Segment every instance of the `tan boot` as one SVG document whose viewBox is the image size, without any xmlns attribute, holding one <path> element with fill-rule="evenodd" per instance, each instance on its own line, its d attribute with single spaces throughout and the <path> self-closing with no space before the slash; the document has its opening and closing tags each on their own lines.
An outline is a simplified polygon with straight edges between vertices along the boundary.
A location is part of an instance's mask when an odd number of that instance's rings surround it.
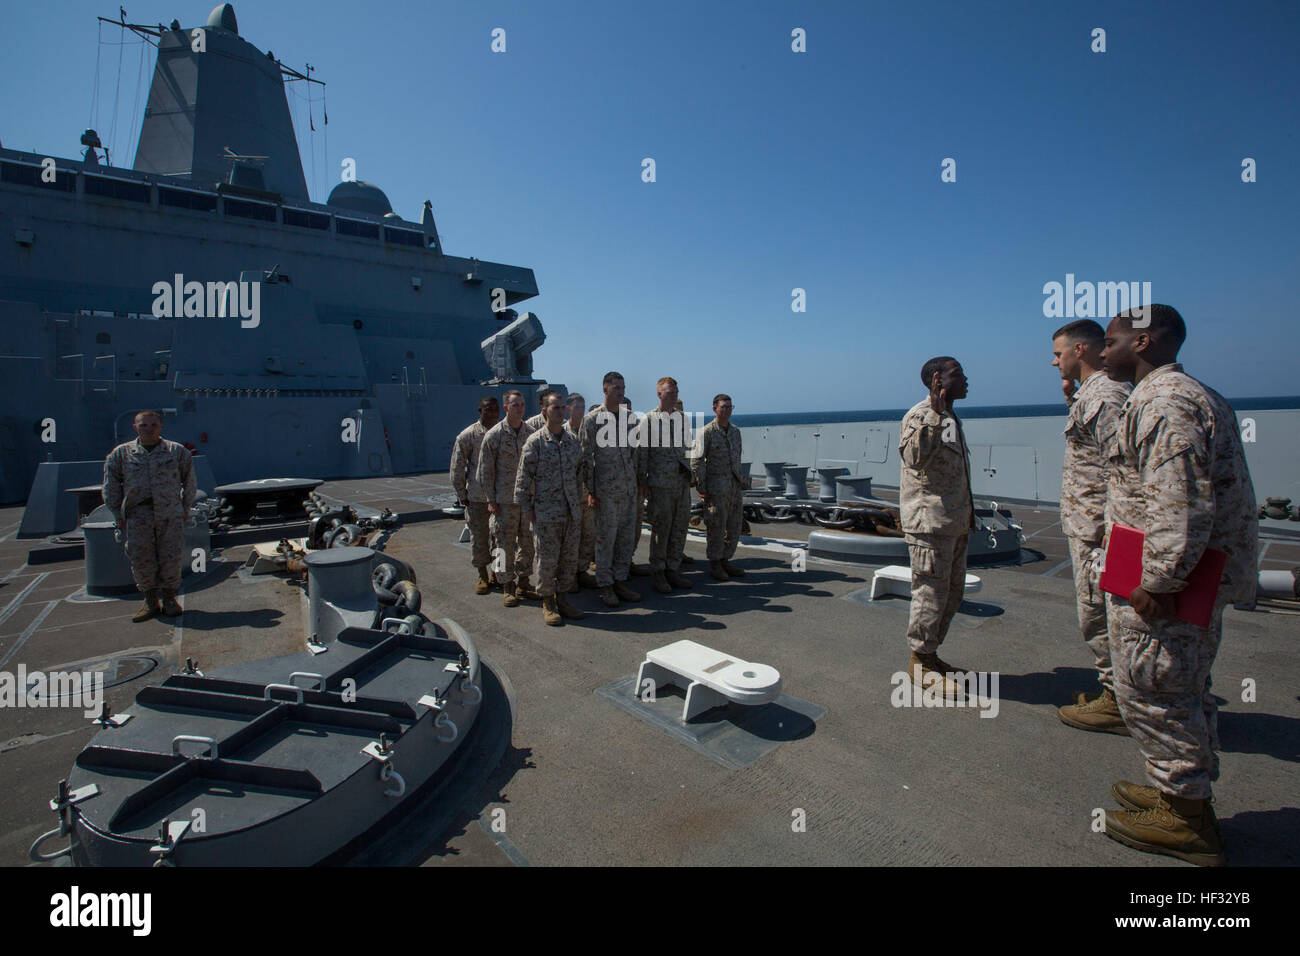
<svg viewBox="0 0 1300 956">
<path fill-rule="evenodd" d="M 664 571 L 655 571 L 652 576 L 653 582 L 652 586 L 655 591 L 662 594 L 670 594 L 673 590 L 666 578 Z"/>
<path fill-rule="evenodd" d="M 503 604 L 507 607 L 518 607 L 520 602 L 516 592 L 516 586 L 515 582 L 506 582 L 504 586 Z"/>
<path fill-rule="evenodd" d="M 545 624 L 551 626 L 559 626 L 563 624 L 563 619 L 557 607 L 557 600 L 555 595 L 548 595 L 542 598 L 543 610 L 543 615 Z"/>
<path fill-rule="evenodd" d="M 965 700 L 964 688 L 948 676 L 936 654 L 925 654 L 913 652 L 909 657 L 908 670 L 915 685 L 923 690 L 927 690 L 927 686 L 938 687 L 945 700 Z"/>
<path fill-rule="evenodd" d="M 1156 787 L 1136 784 L 1129 781 L 1118 781 L 1111 787 L 1111 794 L 1118 803 L 1127 810 L 1135 812 L 1160 807 L 1168 807 L 1165 795 Z M 1212 799 L 1207 808 L 1208 815 L 1217 823 Z"/>
<path fill-rule="evenodd" d="M 183 609 L 176 600 L 174 591 L 169 589 L 164 589 L 161 591 L 162 601 L 161 615 L 168 617 L 175 617 L 179 616 L 183 613 Z"/>
<path fill-rule="evenodd" d="M 721 561 L 710 561 L 710 574 L 713 579 L 722 582 L 731 580 Z"/>
<path fill-rule="evenodd" d="M 600 586 L 600 596 L 602 601 L 607 607 L 616 608 L 620 606 L 620 602 L 612 586 Z"/>
<path fill-rule="evenodd" d="M 519 580 L 516 586 L 516 593 L 517 597 L 523 600 L 541 601 L 542 595 L 532 588 L 532 587 L 527 577 Z"/>
<path fill-rule="evenodd" d="M 143 604 L 132 617 L 133 622 L 140 623 L 148 620 L 160 613 L 161 607 L 159 603 L 157 591 L 152 588 L 143 592 Z"/>
<path fill-rule="evenodd" d="M 631 602 L 638 602 L 643 599 L 642 595 L 629 587 L 626 583 L 616 581 L 612 586 L 614 592 L 620 600 Z"/>
<path fill-rule="evenodd" d="M 478 569 L 478 578 L 474 588 L 477 595 L 487 595 L 490 591 L 491 585 L 486 567 Z"/>
<path fill-rule="evenodd" d="M 682 575 L 676 570 L 670 568 L 665 570 L 665 578 L 672 588 L 688 590 L 692 590 L 692 584 Z"/>
<path fill-rule="evenodd" d="M 584 618 L 585 614 L 573 605 L 569 603 L 566 596 L 562 594 L 557 594 L 556 599 L 557 608 L 560 614 L 565 618 L 571 620 L 580 620 Z"/>
<path fill-rule="evenodd" d="M 735 578 L 743 577 L 746 572 L 738 567 L 728 560 L 724 559 L 721 564 L 723 568 L 730 578 Z"/>
<path fill-rule="evenodd" d="M 1147 852 L 1173 856 L 1201 866 L 1222 866 L 1225 862 L 1221 836 L 1208 799 L 1181 798 L 1161 793 L 1159 806 L 1139 811 L 1106 811 L 1105 835 L 1130 847 Z"/>
<path fill-rule="evenodd" d="M 1067 705 L 1058 709 L 1058 717 L 1069 726 L 1084 730 L 1130 736 L 1130 732 L 1124 723 L 1113 691 L 1105 688 L 1099 698 L 1081 705 Z"/>
</svg>

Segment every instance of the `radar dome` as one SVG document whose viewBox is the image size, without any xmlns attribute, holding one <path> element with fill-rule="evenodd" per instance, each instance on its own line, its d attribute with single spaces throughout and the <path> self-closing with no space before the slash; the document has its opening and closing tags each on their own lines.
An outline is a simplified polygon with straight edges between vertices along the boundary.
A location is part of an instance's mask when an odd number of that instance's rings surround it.
<svg viewBox="0 0 1300 956">
<path fill-rule="evenodd" d="M 391 204 L 383 191 L 375 185 L 360 181 L 346 181 L 338 184 L 331 192 L 327 201 L 328 206 L 381 216 L 392 212 Z"/>
<path fill-rule="evenodd" d="M 220 28 L 238 35 L 238 28 L 236 16 L 232 4 L 224 3 L 213 8 L 206 25 L 210 28 Z"/>
</svg>

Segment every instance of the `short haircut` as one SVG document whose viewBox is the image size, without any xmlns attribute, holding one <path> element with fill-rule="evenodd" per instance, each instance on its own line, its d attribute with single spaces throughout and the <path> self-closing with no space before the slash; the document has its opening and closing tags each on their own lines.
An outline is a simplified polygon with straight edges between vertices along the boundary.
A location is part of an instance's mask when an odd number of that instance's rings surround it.
<svg viewBox="0 0 1300 956">
<path fill-rule="evenodd" d="M 523 394 L 520 390 L 513 389 L 505 391 L 502 397 L 503 404 L 509 403 L 511 396 L 519 396 L 521 400 L 524 398 Z"/>
<path fill-rule="evenodd" d="M 616 371 L 610 371 L 604 374 L 602 381 L 602 387 L 610 385 L 615 380 L 625 380 L 623 375 Z"/>
<path fill-rule="evenodd" d="M 662 386 L 666 384 L 670 385 L 674 388 L 679 388 L 677 381 L 673 377 L 666 376 L 658 380 L 656 384 L 656 391 Z"/>
<path fill-rule="evenodd" d="M 565 405 L 571 405 L 579 403 L 586 404 L 585 399 L 581 393 L 569 393 L 565 400 Z"/>
<path fill-rule="evenodd" d="M 137 421 L 144 416 L 155 416 L 161 424 L 162 418 L 163 417 L 161 411 L 154 409 L 147 409 L 137 412 L 133 420 L 133 421 Z"/>
<path fill-rule="evenodd" d="M 495 395 L 487 394 L 481 398 L 478 404 L 481 409 L 485 405 L 499 405 L 499 400 Z"/>
<path fill-rule="evenodd" d="M 1052 336 L 1053 340 L 1064 335 L 1071 342 L 1083 342 L 1088 345 L 1099 348 L 1104 345 L 1104 330 L 1100 324 L 1092 319 L 1079 319 L 1063 326 L 1054 332 Z"/>
<path fill-rule="evenodd" d="M 1148 333 L 1155 339 L 1163 343 L 1171 343 L 1176 351 L 1186 340 L 1186 325 L 1180 313 L 1172 306 L 1155 303 L 1130 309 L 1115 316 L 1122 326 L 1131 330 Z M 1148 318 L 1149 323 L 1135 330 L 1133 326 L 1133 318 Z"/>
<path fill-rule="evenodd" d="M 731 396 L 724 393 L 719 393 L 713 398 L 712 407 L 716 407 L 720 401 L 732 402 Z"/>
<path fill-rule="evenodd" d="M 925 362 L 920 373 L 923 384 L 929 389 L 932 385 L 932 380 L 935 373 L 942 373 L 946 366 L 950 363 L 958 361 L 950 356 L 936 356 Z"/>
<path fill-rule="evenodd" d="M 559 394 L 557 390 L 553 388 L 547 388 L 538 393 L 539 406 L 545 403 L 546 399 L 553 394 Z"/>
<path fill-rule="evenodd" d="M 540 408 L 544 411 L 552 399 L 557 399 L 562 406 L 565 404 L 563 396 L 557 390 L 551 390 L 547 393 L 544 393 L 540 403 Z"/>
</svg>

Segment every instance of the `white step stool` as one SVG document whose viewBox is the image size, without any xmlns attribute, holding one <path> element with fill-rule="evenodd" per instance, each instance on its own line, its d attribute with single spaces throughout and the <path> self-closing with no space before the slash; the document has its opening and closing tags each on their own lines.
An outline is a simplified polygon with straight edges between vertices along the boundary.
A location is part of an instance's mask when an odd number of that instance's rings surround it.
<svg viewBox="0 0 1300 956">
<path fill-rule="evenodd" d="M 910 567 L 891 565 L 876 570 L 873 576 L 870 600 L 874 600 L 883 595 L 896 595 L 910 597 L 912 574 Z M 965 574 L 964 593 L 978 592 L 982 586 L 980 578 L 972 574 Z"/>
<path fill-rule="evenodd" d="M 640 668 L 633 694 L 638 697 L 645 690 L 645 682 L 650 680 L 655 689 L 662 685 L 674 685 L 687 691 L 682 716 L 683 722 L 688 722 L 708 710 L 732 702 L 749 706 L 765 704 L 777 698 L 781 691 L 781 676 L 775 668 L 765 664 L 748 662 L 688 640 L 683 640 L 649 651 Z"/>
</svg>

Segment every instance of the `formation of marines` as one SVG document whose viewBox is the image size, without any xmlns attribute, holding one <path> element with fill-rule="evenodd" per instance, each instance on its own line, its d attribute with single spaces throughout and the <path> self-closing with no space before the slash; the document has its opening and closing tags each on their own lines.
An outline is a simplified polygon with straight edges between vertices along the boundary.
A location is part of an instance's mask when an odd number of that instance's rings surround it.
<svg viewBox="0 0 1300 956">
<path fill-rule="evenodd" d="M 1125 845 L 1203 865 L 1223 865 L 1223 843 L 1212 805 L 1212 784 L 1218 777 L 1217 702 L 1211 691 L 1211 672 L 1221 637 L 1222 613 L 1227 604 L 1253 602 L 1257 578 L 1257 505 L 1234 410 L 1219 394 L 1186 373 L 1176 359 L 1187 329 L 1176 308 L 1154 304 L 1118 314 L 1104 331 L 1094 320 L 1074 321 L 1053 333 L 1053 366 L 1059 368 L 1069 409 L 1060 518 L 1071 549 L 1079 626 L 1097 673 L 1098 689 L 1058 708 L 1059 718 L 1071 728 L 1133 737 L 1145 757 L 1148 785 L 1118 780 L 1110 791 L 1122 810 L 1106 812 L 1105 833 Z M 924 363 L 921 376 L 930 394 L 907 413 L 900 426 L 900 512 L 912 566 L 912 596 L 908 632 L 911 679 L 922 686 L 941 684 L 945 695 L 961 695 L 960 673 L 938 654 L 962 597 L 967 539 L 975 521 L 970 483 L 969 451 L 953 402 L 967 396 L 967 380 L 957 359 L 941 355 Z M 1127 595 L 1102 594 L 1099 578 L 1111 531 L 1117 524 L 1142 532 L 1141 583 Z M 1208 626 L 1201 628 L 1178 617 L 1178 595 L 1209 548 L 1227 555 Z"/>
</svg>

